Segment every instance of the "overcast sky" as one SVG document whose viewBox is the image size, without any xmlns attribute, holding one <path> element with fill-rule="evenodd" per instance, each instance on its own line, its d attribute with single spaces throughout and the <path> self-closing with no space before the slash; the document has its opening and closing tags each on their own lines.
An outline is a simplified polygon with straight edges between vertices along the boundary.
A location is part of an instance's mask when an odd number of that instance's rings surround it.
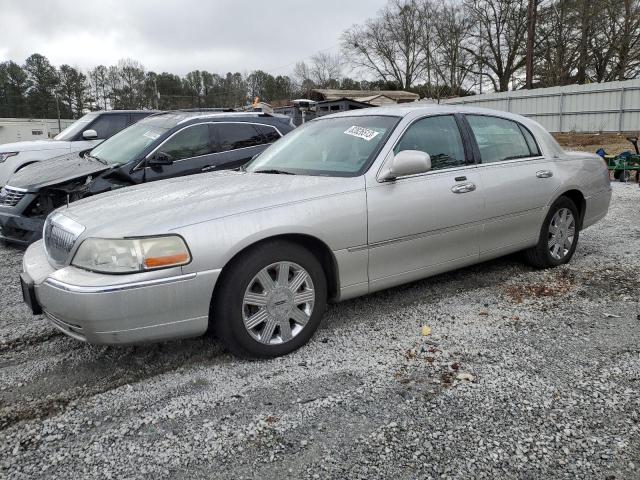
<svg viewBox="0 0 640 480">
<path fill-rule="evenodd" d="M 230 71 L 248 72 L 260 68 L 273 74 L 290 74 L 295 62 L 307 59 L 319 50 L 339 53 L 339 36 L 345 29 L 372 16 L 386 4 L 386 0 L 159 0 L 101 0 L 96 2 L 84 0 L 0 0 L 0 61 L 13 60 L 20 64 L 32 53 L 41 53 L 57 66 L 65 63 L 86 69 L 99 64 L 110 65 L 122 58 L 132 58 L 141 62 L 147 70 L 182 74 L 198 69 L 219 73 Z"/>
</svg>

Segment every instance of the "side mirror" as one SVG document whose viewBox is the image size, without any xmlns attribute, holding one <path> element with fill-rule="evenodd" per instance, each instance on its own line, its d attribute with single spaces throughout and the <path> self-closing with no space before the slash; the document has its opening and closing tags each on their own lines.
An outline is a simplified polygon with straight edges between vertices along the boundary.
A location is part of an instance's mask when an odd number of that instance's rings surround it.
<svg viewBox="0 0 640 480">
<path fill-rule="evenodd" d="M 158 151 L 160 152 L 156 152 L 148 161 L 149 166 L 167 166 L 173 164 L 173 158 L 168 154 L 164 152 Z"/>
<path fill-rule="evenodd" d="M 399 177 L 425 173 L 431 170 L 431 160 L 430 155 L 424 152 L 415 150 L 406 150 L 400 152 L 394 156 L 385 168 L 380 178 L 383 181 L 387 181 L 394 180 Z"/>
<path fill-rule="evenodd" d="M 89 130 L 85 130 L 82 134 L 82 137 L 86 140 L 90 140 L 97 139 L 98 137 L 96 130 L 90 129 Z"/>
</svg>

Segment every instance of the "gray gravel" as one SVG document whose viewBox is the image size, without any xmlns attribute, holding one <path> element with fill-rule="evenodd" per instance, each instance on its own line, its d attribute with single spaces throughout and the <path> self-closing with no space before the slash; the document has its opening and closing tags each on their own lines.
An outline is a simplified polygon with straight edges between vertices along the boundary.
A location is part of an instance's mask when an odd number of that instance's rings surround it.
<svg viewBox="0 0 640 480">
<path fill-rule="evenodd" d="M 584 232 L 573 263 L 551 271 L 533 271 L 514 256 L 422 281 L 330 307 L 322 326 L 308 346 L 287 357 L 269 361 L 244 361 L 229 356 L 211 339 L 199 339 L 131 347 L 99 347 L 84 345 L 57 333 L 44 319 L 31 317 L 21 302 L 16 280 L 20 268 L 21 250 L 0 245 L 0 478 L 40 478 L 324 478 L 568 478 L 640 479 L 640 189 L 635 185 L 615 184 L 612 210 L 605 220 Z M 433 328 L 430 337 L 420 335 L 423 324 Z"/>
</svg>

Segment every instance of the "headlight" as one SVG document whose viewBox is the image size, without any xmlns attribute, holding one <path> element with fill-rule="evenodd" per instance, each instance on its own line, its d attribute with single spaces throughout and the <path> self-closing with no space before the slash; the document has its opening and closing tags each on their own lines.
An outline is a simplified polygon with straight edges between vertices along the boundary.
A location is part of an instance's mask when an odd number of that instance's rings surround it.
<svg viewBox="0 0 640 480">
<path fill-rule="evenodd" d="M 183 239 L 175 235 L 130 239 L 112 239 L 90 238 L 83 241 L 73 259 L 72 265 L 92 271 L 111 274 L 132 273 L 185 265 L 191 261 L 191 255 Z"/>
<path fill-rule="evenodd" d="M 18 155 L 19 152 L 3 152 L 5 153 L 0 153 L 0 163 L 2 163 L 12 156 Z"/>
</svg>

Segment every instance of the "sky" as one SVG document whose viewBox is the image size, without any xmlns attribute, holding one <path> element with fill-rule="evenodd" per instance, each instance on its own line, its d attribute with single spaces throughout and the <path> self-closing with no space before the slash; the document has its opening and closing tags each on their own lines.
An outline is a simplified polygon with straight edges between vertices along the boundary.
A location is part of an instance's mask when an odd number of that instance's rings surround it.
<svg viewBox="0 0 640 480">
<path fill-rule="evenodd" d="M 306 60 L 320 50 L 339 54 L 340 35 L 344 30 L 373 16 L 386 4 L 387 0 L 130 0 L 63 0 L 0 0 L 0 61 L 12 60 L 20 64 L 32 53 L 44 54 L 54 65 L 68 64 L 85 70 L 99 64 L 112 65 L 124 57 L 140 61 L 146 69 L 158 72 L 166 71 L 182 75 L 196 69 L 219 73 L 230 71 L 246 73 L 259 68 L 273 74 L 290 74 L 296 61 Z"/>
</svg>

